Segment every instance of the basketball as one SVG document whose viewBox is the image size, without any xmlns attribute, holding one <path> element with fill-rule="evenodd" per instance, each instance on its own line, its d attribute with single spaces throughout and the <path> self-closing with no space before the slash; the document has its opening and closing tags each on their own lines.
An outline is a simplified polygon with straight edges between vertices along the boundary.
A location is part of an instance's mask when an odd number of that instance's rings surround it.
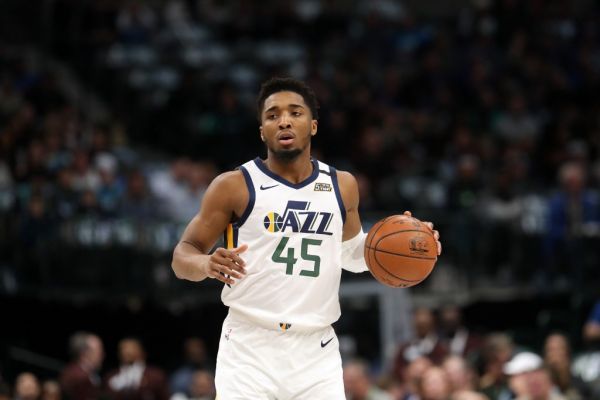
<svg viewBox="0 0 600 400">
<path fill-rule="evenodd" d="M 369 231 L 365 242 L 364 257 L 371 274 L 380 282 L 390 287 L 403 288 L 413 286 L 423 281 L 431 272 L 437 260 L 437 244 L 430 229 L 422 222 L 415 218 L 404 215 L 394 215 L 378 221 Z"/>
</svg>

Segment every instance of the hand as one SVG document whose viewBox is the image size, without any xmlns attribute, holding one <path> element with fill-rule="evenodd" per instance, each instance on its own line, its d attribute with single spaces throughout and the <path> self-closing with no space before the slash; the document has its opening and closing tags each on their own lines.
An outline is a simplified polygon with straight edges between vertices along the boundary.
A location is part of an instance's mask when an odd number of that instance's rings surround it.
<svg viewBox="0 0 600 400">
<path fill-rule="evenodd" d="M 423 221 L 423 222 L 431 231 L 435 240 L 436 240 L 437 248 L 437 252 L 438 256 L 441 255 L 442 250 L 442 246 L 440 240 L 439 242 L 440 236 L 438 231 L 433 229 L 434 227 L 433 222 Z M 406 211 L 402 214 L 412 218 L 412 214 L 410 211 Z"/>
<path fill-rule="evenodd" d="M 207 266 L 205 266 L 207 275 L 210 278 L 219 280 L 226 284 L 232 285 L 236 282 L 231 278 L 242 279 L 246 273 L 244 260 L 239 255 L 247 250 L 248 246 L 245 244 L 233 249 L 218 248 L 210 255 Z"/>
</svg>

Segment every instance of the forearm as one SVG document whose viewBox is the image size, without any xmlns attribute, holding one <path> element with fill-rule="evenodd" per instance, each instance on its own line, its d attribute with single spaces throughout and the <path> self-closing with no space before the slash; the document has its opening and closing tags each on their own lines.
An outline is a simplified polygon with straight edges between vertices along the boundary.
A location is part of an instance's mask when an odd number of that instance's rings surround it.
<svg viewBox="0 0 600 400">
<path fill-rule="evenodd" d="M 197 282 L 208 278 L 206 265 L 208 264 L 210 256 L 205 254 L 191 243 L 184 241 L 180 241 L 174 249 L 172 264 L 172 268 L 175 274 L 178 278 Z"/>
<path fill-rule="evenodd" d="M 365 241 L 367 234 L 362 231 L 362 228 L 356 236 L 342 243 L 342 264 L 343 269 L 356 273 L 364 272 L 368 270 L 364 257 L 364 251 Z"/>
</svg>

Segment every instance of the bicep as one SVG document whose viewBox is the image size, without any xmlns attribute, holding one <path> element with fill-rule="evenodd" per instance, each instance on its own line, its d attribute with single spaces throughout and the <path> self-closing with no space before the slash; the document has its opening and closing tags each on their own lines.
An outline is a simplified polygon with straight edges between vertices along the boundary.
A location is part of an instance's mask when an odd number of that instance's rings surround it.
<svg viewBox="0 0 600 400">
<path fill-rule="evenodd" d="M 362 231 L 362 227 L 358 210 L 359 202 L 359 198 L 358 185 L 355 178 L 348 172 L 339 171 L 338 174 L 339 185 L 342 198 L 346 213 L 346 219 L 344 224 L 342 241 L 345 241 L 353 238 Z"/>
</svg>

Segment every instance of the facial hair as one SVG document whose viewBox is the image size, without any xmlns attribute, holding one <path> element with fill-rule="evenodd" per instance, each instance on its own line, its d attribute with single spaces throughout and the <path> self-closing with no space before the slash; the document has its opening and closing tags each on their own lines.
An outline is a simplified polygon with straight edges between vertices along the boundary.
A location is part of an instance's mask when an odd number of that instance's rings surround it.
<svg viewBox="0 0 600 400">
<path fill-rule="evenodd" d="M 294 160 L 301 154 L 303 150 L 298 148 L 294 149 L 284 149 L 276 150 L 271 148 L 269 149 L 271 153 L 278 161 L 285 162 L 290 162 Z"/>
<path fill-rule="evenodd" d="M 303 148 L 285 149 L 274 149 L 266 144 L 270 152 L 277 160 L 281 162 L 288 163 L 293 161 L 307 148 L 310 143 L 310 140 Z"/>
</svg>

